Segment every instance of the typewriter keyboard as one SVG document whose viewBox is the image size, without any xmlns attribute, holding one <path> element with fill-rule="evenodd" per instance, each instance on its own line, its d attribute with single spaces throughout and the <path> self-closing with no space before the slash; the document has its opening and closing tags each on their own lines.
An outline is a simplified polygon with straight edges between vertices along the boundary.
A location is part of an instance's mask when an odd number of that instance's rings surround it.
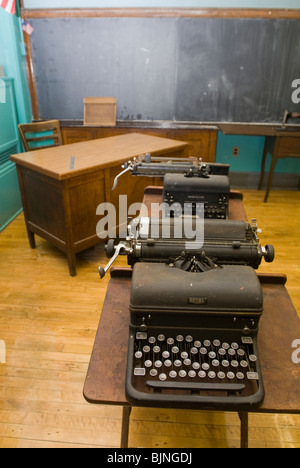
<svg viewBox="0 0 300 468">
<path fill-rule="evenodd" d="M 155 390 L 161 390 L 165 389 L 198 391 L 205 390 L 222 390 L 230 392 L 240 392 L 244 390 L 248 382 L 256 382 L 260 379 L 257 369 L 258 357 L 255 353 L 252 336 L 240 336 L 238 341 L 225 340 L 220 338 L 200 339 L 196 336 L 179 334 L 172 336 L 166 336 L 162 334 L 154 335 L 144 332 L 135 333 L 133 365 L 134 379 L 146 379 L 146 387 Z"/>
</svg>

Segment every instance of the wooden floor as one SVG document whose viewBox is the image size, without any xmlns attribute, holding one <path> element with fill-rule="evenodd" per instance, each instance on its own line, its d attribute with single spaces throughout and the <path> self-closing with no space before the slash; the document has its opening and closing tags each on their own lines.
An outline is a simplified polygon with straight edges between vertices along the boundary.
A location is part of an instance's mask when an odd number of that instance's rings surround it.
<svg viewBox="0 0 300 468">
<path fill-rule="evenodd" d="M 65 255 L 45 241 L 37 237 L 37 247 L 34 251 L 29 248 L 22 214 L 0 234 L 0 338 L 6 347 L 6 362 L 0 365 L 0 448 L 31 447 L 118 447 L 120 439 L 122 408 L 87 404 L 82 395 L 84 381 L 100 316 L 108 278 L 100 281 L 97 272 L 98 265 L 107 263 L 102 245 L 78 255 L 78 275 L 74 278 L 69 277 Z M 240 423 L 236 413 L 230 413 L 134 408 L 131 417 L 129 447 L 176 448 L 205 447 L 238 447 Z M 262 230 L 260 237 L 262 244 L 273 243 L 276 249 L 276 261 L 272 264 L 264 264 L 259 271 L 286 273 L 288 277 L 287 287 L 300 317 L 300 192 L 271 192 L 268 204 L 263 203 L 263 192 L 244 191 L 244 202 L 249 219 L 256 217 Z M 300 447 L 300 416 L 251 414 L 249 418 L 250 429 L 249 447 Z M 121 258 L 118 264 L 125 265 L 125 259 Z"/>
</svg>

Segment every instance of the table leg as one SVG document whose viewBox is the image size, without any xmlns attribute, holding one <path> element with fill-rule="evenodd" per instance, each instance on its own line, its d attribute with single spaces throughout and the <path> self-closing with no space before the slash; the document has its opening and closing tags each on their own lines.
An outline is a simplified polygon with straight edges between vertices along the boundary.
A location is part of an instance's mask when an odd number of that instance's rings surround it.
<svg viewBox="0 0 300 468">
<path fill-rule="evenodd" d="M 248 448 L 248 413 L 244 412 L 238 412 L 241 424 L 241 448 Z"/>
<path fill-rule="evenodd" d="M 121 448 L 128 448 L 129 426 L 130 420 L 130 416 L 132 408 L 131 406 L 123 406 L 122 422 L 121 441 Z"/>
</svg>

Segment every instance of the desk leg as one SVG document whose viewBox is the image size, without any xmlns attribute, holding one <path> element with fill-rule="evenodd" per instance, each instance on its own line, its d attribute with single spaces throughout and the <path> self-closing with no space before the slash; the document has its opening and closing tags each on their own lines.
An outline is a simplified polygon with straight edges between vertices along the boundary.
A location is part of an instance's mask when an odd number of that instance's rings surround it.
<svg viewBox="0 0 300 468">
<path fill-rule="evenodd" d="M 241 448 L 248 448 L 248 413 L 242 412 L 238 412 L 241 423 Z"/>
<path fill-rule="evenodd" d="M 121 448 L 128 448 L 129 426 L 130 420 L 130 416 L 132 408 L 131 406 L 123 406 L 122 423 L 121 442 Z"/>
</svg>

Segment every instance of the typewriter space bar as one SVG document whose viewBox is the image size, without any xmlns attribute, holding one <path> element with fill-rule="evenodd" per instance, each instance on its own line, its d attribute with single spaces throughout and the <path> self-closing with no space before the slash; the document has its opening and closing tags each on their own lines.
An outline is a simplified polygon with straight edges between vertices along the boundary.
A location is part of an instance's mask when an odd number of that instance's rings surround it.
<svg viewBox="0 0 300 468">
<path fill-rule="evenodd" d="M 231 393 L 236 392 L 242 392 L 245 388 L 245 384 L 215 383 L 207 383 L 185 382 L 163 381 L 147 381 L 146 384 L 149 388 L 153 388 L 155 390 L 179 390 L 202 391 L 223 391 Z"/>
</svg>

